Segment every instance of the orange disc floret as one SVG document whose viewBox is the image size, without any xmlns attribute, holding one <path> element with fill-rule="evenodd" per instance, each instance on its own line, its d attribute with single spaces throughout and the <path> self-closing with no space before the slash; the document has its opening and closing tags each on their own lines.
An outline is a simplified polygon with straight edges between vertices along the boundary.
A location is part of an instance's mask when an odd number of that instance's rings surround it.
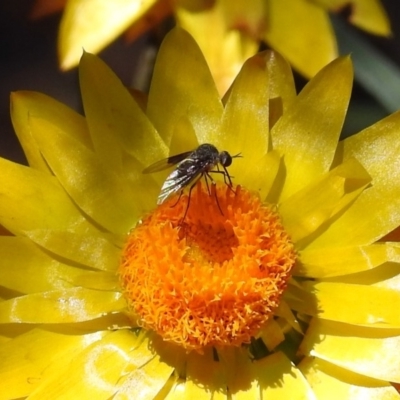
<svg viewBox="0 0 400 400">
<path fill-rule="evenodd" d="M 273 313 L 285 288 L 295 261 L 294 247 L 283 227 L 278 215 L 270 206 L 263 204 L 258 196 L 238 186 L 235 190 L 225 185 L 212 185 L 211 193 L 199 183 L 191 193 L 189 207 L 183 221 L 189 199 L 187 195 L 172 198 L 160 206 L 130 232 L 119 271 L 121 281 L 130 310 L 139 325 L 156 332 L 166 340 L 179 344 L 187 349 L 199 350 L 207 346 L 239 346 L 250 341 L 260 330 Z"/>
</svg>

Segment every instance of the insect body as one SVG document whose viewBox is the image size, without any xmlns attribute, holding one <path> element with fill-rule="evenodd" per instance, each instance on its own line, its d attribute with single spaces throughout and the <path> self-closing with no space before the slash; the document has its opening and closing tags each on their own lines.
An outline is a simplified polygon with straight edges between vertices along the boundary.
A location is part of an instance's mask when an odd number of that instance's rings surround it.
<svg viewBox="0 0 400 400">
<path fill-rule="evenodd" d="M 193 151 L 182 153 L 157 162 L 144 170 L 143 173 L 150 173 L 160 171 L 177 164 L 176 169 L 168 176 L 163 185 L 157 203 L 160 205 L 172 195 L 182 190 L 190 184 L 192 184 L 189 191 L 189 202 L 191 191 L 199 179 L 204 176 L 208 187 L 207 177 L 213 182 L 215 182 L 209 173 L 218 173 L 223 174 L 225 183 L 232 188 L 232 183 L 231 178 L 226 168 L 231 165 L 233 158 L 240 157 L 240 154 L 232 156 L 226 151 L 219 152 L 216 147 L 211 144 L 203 144 Z M 219 164 L 222 168 L 222 170 L 219 169 Z"/>
</svg>

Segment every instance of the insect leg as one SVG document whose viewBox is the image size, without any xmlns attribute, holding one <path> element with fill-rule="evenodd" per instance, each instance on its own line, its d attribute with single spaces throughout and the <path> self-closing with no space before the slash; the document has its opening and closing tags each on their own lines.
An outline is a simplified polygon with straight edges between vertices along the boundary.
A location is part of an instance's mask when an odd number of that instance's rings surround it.
<svg viewBox="0 0 400 400">
<path fill-rule="evenodd" d="M 211 180 L 212 184 L 215 184 L 214 180 L 212 178 L 208 173 L 209 172 L 205 173 L 204 174 L 207 190 L 210 197 L 211 195 L 211 193 L 208 181 L 208 177 Z"/>
<path fill-rule="evenodd" d="M 209 173 L 210 172 L 217 172 L 224 173 L 221 171 L 209 171 L 204 173 L 205 179 L 207 185 L 208 191 L 209 189 L 207 179 L 207 177 L 211 180 L 213 185 L 214 185 L 214 193 L 216 201 L 218 207 L 220 212 L 221 212 L 221 215 L 224 215 L 219 203 L 218 198 L 215 187 L 215 182 Z M 209 190 L 209 195 L 211 195 L 210 191 Z"/>
<path fill-rule="evenodd" d="M 196 178 L 194 182 L 190 187 L 188 197 L 188 201 L 186 209 L 183 217 L 181 223 L 183 223 L 185 219 L 190 205 L 191 193 L 195 185 L 196 185 L 203 175 L 203 173 Z M 182 190 L 181 195 L 183 191 L 184 190 Z"/>
<path fill-rule="evenodd" d="M 183 188 L 180 192 L 179 196 L 176 202 L 172 205 L 171 204 L 171 208 L 175 207 L 179 202 L 179 200 L 180 200 L 183 193 Z"/>
<path fill-rule="evenodd" d="M 216 170 L 212 170 L 208 172 L 211 173 L 219 173 L 223 175 L 224 177 L 224 183 L 235 193 L 234 189 L 233 188 L 233 184 L 231 178 L 231 177 L 226 168 L 227 167 L 222 166 L 224 169 L 224 171 Z"/>
</svg>

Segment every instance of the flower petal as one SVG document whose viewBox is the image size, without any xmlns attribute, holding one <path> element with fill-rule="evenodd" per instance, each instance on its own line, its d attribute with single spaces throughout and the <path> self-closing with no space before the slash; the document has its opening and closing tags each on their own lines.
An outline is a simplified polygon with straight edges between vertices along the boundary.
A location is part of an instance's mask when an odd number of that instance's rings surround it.
<svg viewBox="0 0 400 400">
<path fill-rule="evenodd" d="M 285 338 L 283 330 L 279 323 L 274 319 L 270 319 L 260 333 L 259 337 L 260 337 L 266 346 L 268 350 L 272 351 L 281 343 L 285 340 Z"/>
<path fill-rule="evenodd" d="M 303 399 L 316 399 L 308 383 L 301 373 L 285 355 L 281 352 L 277 352 L 272 355 L 253 362 L 253 367 L 259 382 L 260 390 L 260 398 L 265 398 L 273 400 L 288 399 L 293 398 L 293 394 L 296 393 L 296 398 Z M 276 382 L 280 382 L 279 386 Z"/>
<path fill-rule="evenodd" d="M 302 286 L 308 291 L 315 294 L 316 302 L 316 314 L 319 318 L 351 324 L 368 326 L 374 328 L 399 329 L 400 327 L 400 296 L 399 291 L 380 287 L 376 287 L 368 285 L 360 285 L 344 283 L 318 282 L 304 282 Z"/>
<path fill-rule="evenodd" d="M 366 246 L 338 247 L 330 248 L 306 249 L 300 252 L 299 262 L 292 273 L 296 276 L 310 277 L 317 278 L 326 278 L 351 274 L 364 271 L 368 271 L 381 265 L 387 262 L 393 262 L 400 263 L 400 246 L 396 243 L 379 243 Z M 342 260 L 346 260 L 345 264 Z"/>
<path fill-rule="evenodd" d="M 4 301 L 0 303 L 0 323 L 34 323 L 38 324 L 47 323 L 62 323 L 86 321 L 97 318 L 108 312 L 115 312 L 124 308 L 126 305 L 121 293 L 92 290 L 84 288 L 72 288 L 31 294 Z"/>
<path fill-rule="evenodd" d="M 76 277 L 72 280 L 75 286 L 81 286 L 85 288 L 92 289 L 108 291 L 117 291 L 120 287 L 118 280 L 118 278 L 115 273 L 108 272 L 90 271 L 81 271 L 81 274 Z"/>
<path fill-rule="evenodd" d="M 101 160 L 112 170 L 120 172 L 123 168 L 123 154 L 128 153 L 142 164 L 142 168 L 148 166 L 156 159 L 161 159 L 168 156 L 168 149 L 144 113 L 129 92 L 106 64 L 97 57 L 85 52 L 81 60 L 79 71 L 81 90 L 86 119 L 96 152 Z"/>
<path fill-rule="evenodd" d="M 83 272 L 79 269 L 61 263 L 44 252 L 37 246 L 28 239 L 22 237 L 6 236 L 0 236 L 0 252 L 1 256 L 0 265 L 0 279 L 1 285 L 9 289 L 24 293 L 32 293 L 60 289 L 70 288 L 72 285 L 70 280 Z"/>
<path fill-rule="evenodd" d="M 351 14 L 350 21 L 356 26 L 367 31 L 378 35 L 389 36 L 391 32 L 389 19 L 386 13 L 384 8 L 379 0 L 353 0 L 354 2 L 353 13 Z"/>
<path fill-rule="evenodd" d="M 132 349 L 138 345 L 139 338 L 135 334 L 128 330 L 120 330 L 110 333 L 101 339 L 88 346 L 74 358 L 69 357 L 68 362 L 64 362 L 64 367 L 60 370 L 56 371 L 43 381 L 39 388 L 30 396 L 32 400 L 37 399 L 59 399 L 63 398 L 68 399 L 87 399 L 91 398 L 100 399 L 109 399 L 116 393 L 118 383 L 121 378 L 129 367 Z"/>
<path fill-rule="evenodd" d="M 270 115 L 269 117 L 270 129 L 272 128 L 280 117 L 287 112 L 293 102 L 296 98 L 296 90 L 292 71 L 288 62 L 278 53 L 274 52 L 271 52 L 268 60 L 269 88 L 269 93 L 270 103 L 269 107 Z"/>
<path fill-rule="evenodd" d="M 260 198 L 269 201 L 269 194 L 274 186 L 275 181 L 282 161 L 281 156 L 275 151 L 271 151 L 258 160 L 258 163 L 253 165 L 253 170 L 247 169 L 247 173 L 246 175 L 239 170 L 238 169 L 240 163 L 239 159 L 235 166 L 238 165 L 238 167 L 234 169 L 232 167 L 233 176 L 238 176 L 240 178 L 239 183 L 248 188 L 259 192 Z M 237 169 L 237 173 L 233 172 Z"/>
<path fill-rule="evenodd" d="M 280 52 L 299 72 L 308 77 L 315 75 L 320 69 L 337 56 L 337 48 L 332 27 L 327 12 L 317 5 L 312 2 L 304 0 L 287 0 L 284 2 L 280 0 L 268 0 L 268 12 L 264 37 L 267 43 L 273 48 Z"/>
<path fill-rule="evenodd" d="M 131 352 L 130 365 L 126 374 L 118 384 L 116 395 L 112 398 L 117 400 L 128 399 L 135 393 L 135 398 L 149 399 L 153 399 L 162 389 L 175 369 L 163 361 L 158 354 L 154 354 L 151 348 L 151 343 L 146 337 L 140 345 Z"/>
<path fill-rule="evenodd" d="M 183 153 L 192 150 L 196 149 L 199 145 L 197 137 L 193 127 L 188 117 L 183 115 L 177 122 L 173 130 L 173 133 L 171 137 L 170 150 L 170 155 L 175 155 Z"/>
<path fill-rule="evenodd" d="M 315 318 L 311 323 L 300 349 L 304 354 L 320 358 L 345 369 L 380 380 L 394 382 L 400 382 L 400 369 L 392 366 L 398 366 L 398 351 L 400 344 L 400 331 L 369 328 L 356 326 L 347 324 L 343 324 Z"/>
<path fill-rule="evenodd" d="M 192 351 L 187 357 L 186 376 L 186 381 L 178 391 L 184 394 L 184 399 L 227 399 L 226 380 L 223 367 L 220 362 L 215 361 L 212 356 L 211 352 L 208 348 L 203 355 Z M 202 381 L 202 385 L 197 384 Z M 176 398 L 171 396 L 171 400 Z"/>
<path fill-rule="evenodd" d="M 78 263 L 85 266 L 102 270 L 115 271 L 118 265 L 118 261 L 120 254 L 120 248 L 114 245 L 104 236 L 100 234 L 97 236 L 84 233 L 79 233 L 67 231 L 58 231 L 47 229 L 37 229 L 37 230 L 26 232 L 26 234 L 31 240 L 50 251 L 67 259 Z M 117 242 L 117 238 L 110 236 L 113 241 Z M 68 242 L 68 246 L 64 245 Z"/>
<path fill-rule="evenodd" d="M 388 36 L 390 33 L 390 22 L 384 8 L 379 0 L 315 0 L 322 6 L 328 8 L 333 11 L 339 11 L 347 5 L 350 5 L 350 10 L 351 12 L 349 20 L 356 26 L 369 32 L 378 35 Z"/>
<path fill-rule="evenodd" d="M 250 57 L 256 53 L 258 48 L 257 31 L 249 35 L 242 26 L 247 23 L 248 14 L 246 11 L 252 10 L 257 16 L 252 22 L 251 29 L 258 31 L 256 19 L 258 20 L 258 26 L 262 21 L 262 13 L 264 5 L 257 1 L 253 1 L 250 6 L 248 1 L 243 8 L 237 0 L 235 3 L 222 1 L 208 3 L 213 5 L 207 7 L 207 1 L 199 2 L 204 4 L 201 12 L 198 8 L 188 7 L 187 4 L 177 8 L 175 15 L 180 26 L 188 31 L 196 41 L 201 49 L 207 61 L 212 73 L 220 94 L 224 94 L 231 84 L 246 59 Z M 240 29 L 236 29 L 236 25 L 240 25 Z M 239 17 L 234 14 L 240 13 Z M 236 20 L 240 18 L 240 22 Z"/>
<path fill-rule="evenodd" d="M 97 236 L 96 231 L 78 211 L 55 177 L 31 168 L 25 167 L 0 158 L 0 169 L 2 173 L 0 177 L 0 223 L 11 232 L 18 235 L 24 235 L 25 232 L 42 228 L 58 230 L 69 230 L 73 232 L 83 232 Z"/>
<path fill-rule="evenodd" d="M 91 140 L 84 117 L 80 115 L 65 105 L 41 93 L 24 91 L 19 91 L 11 94 L 11 116 L 14 128 L 28 161 L 30 166 L 48 173 L 50 169 L 43 159 L 37 144 L 32 133 L 32 127 L 30 123 L 31 116 L 45 119 L 52 122 L 54 125 L 61 126 L 88 147 L 92 148 Z"/>
<path fill-rule="evenodd" d="M 64 132 L 61 127 L 55 126 L 47 121 L 32 118 L 31 124 L 36 127 L 35 132 L 42 132 L 35 138 L 40 147 L 43 155 L 60 182 L 79 207 L 99 224 L 113 233 L 123 234 L 133 227 L 145 208 L 140 201 L 140 196 L 135 195 L 135 188 L 136 193 L 140 193 L 140 187 L 134 188 L 127 180 L 125 176 L 118 174 L 101 162 L 94 152 L 88 149 L 75 139 Z M 136 197 L 137 201 L 133 201 Z"/>
<path fill-rule="evenodd" d="M 134 21 L 142 16 L 155 2 L 155 0 L 143 0 L 139 2 L 130 0 L 115 0 L 112 2 L 106 2 L 102 0 L 69 0 L 66 5 L 60 26 L 59 41 L 59 49 L 61 61 L 61 68 L 68 69 L 76 65 L 82 53 L 82 48 L 91 52 L 97 52 L 101 50 L 124 31 Z"/>
<path fill-rule="evenodd" d="M 66 359 L 70 358 L 95 341 L 99 340 L 103 336 L 108 334 L 108 332 L 98 332 L 87 334 L 73 335 L 69 334 L 62 334 L 41 329 L 34 329 L 0 346 L 0 379 L 2 383 L 2 395 L 5 398 L 18 398 L 28 396 L 35 387 L 39 386 L 49 373 L 51 373 L 49 366 L 60 361 L 64 363 Z"/>
<path fill-rule="evenodd" d="M 374 400 L 378 399 L 393 400 L 400 398 L 396 390 L 390 383 L 365 376 L 344 369 L 318 358 L 310 357 L 305 357 L 298 366 L 311 386 L 315 394 L 318 399 L 328 399 L 334 394 L 335 398 L 358 400 Z"/>
<path fill-rule="evenodd" d="M 149 117 L 167 145 L 169 145 L 174 128 L 182 116 L 187 116 L 195 131 L 199 143 L 213 143 L 219 134 L 219 128 L 223 107 L 206 62 L 197 44 L 189 34 L 181 29 L 175 28 L 166 36 L 158 53 L 149 95 L 147 113 Z M 193 71 L 196 71 L 196 79 L 193 79 Z"/>
<path fill-rule="evenodd" d="M 316 178 L 321 174 L 327 172 L 331 166 L 346 112 L 351 92 L 352 78 L 352 69 L 350 59 L 346 57 L 337 59 L 319 72 L 307 85 L 276 124 L 271 131 L 273 148 L 285 155 L 286 179 L 281 198 L 283 200 Z"/>
<path fill-rule="evenodd" d="M 339 163 L 354 156 L 360 162 L 372 177 L 373 186 L 364 192 L 346 212 L 325 232 L 312 244 L 312 248 L 371 244 L 400 225 L 400 144 L 399 137 L 400 111 L 382 120 L 358 134 L 346 139 L 339 144 L 335 161 Z M 364 217 L 368 212 L 368 218 Z"/>
<path fill-rule="evenodd" d="M 286 229 L 298 248 L 304 246 L 298 242 L 315 233 L 325 223 L 331 219 L 344 209 L 355 200 L 370 182 L 370 178 L 362 166 L 354 158 L 334 169 L 324 176 L 315 183 L 307 186 L 289 198 L 280 205 L 279 211 Z"/>
<path fill-rule="evenodd" d="M 223 364 L 225 372 L 226 385 L 228 393 L 228 398 L 232 396 L 233 398 L 237 397 L 238 399 L 249 400 L 261 397 L 260 392 L 260 386 L 258 381 L 258 377 L 260 373 L 253 365 L 247 353 L 244 349 L 232 348 L 227 348 L 218 350 L 218 355 L 222 364 Z"/>
<path fill-rule="evenodd" d="M 264 53 L 252 57 L 246 61 L 231 87 L 229 97 L 224 109 L 221 131 L 223 135 L 214 143 L 218 148 L 227 149 L 234 154 L 239 153 L 251 155 L 247 161 L 246 165 L 251 165 L 253 162 L 253 157 L 257 160 L 267 153 L 269 141 L 269 123 L 268 119 L 269 113 L 268 109 L 269 95 L 269 80 L 267 63 L 270 53 Z M 246 168 L 246 166 L 241 166 L 241 169 Z"/>
</svg>

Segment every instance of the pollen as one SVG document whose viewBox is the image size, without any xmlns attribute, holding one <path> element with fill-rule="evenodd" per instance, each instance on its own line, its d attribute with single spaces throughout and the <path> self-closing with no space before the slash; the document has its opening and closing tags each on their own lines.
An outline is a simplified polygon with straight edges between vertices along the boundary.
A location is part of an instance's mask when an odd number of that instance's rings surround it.
<svg viewBox="0 0 400 400">
<path fill-rule="evenodd" d="M 296 257 L 293 244 L 285 231 L 275 208 L 263 203 L 258 195 L 239 186 L 232 188 L 224 184 L 212 185 L 210 191 L 199 182 L 192 191 L 190 198 L 186 195 L 172 197 L 147 216 L 129 233 L 119 270 L 120 279 L 131 316 L 139 326 L 154 331 L 167 341 L 182 345 L 185 349 L 199 351 L 210 346 L 239 346 L 247 343 L 260 332 L 279 304 L 280 298 L 287 285 Z"/>
</svg>

